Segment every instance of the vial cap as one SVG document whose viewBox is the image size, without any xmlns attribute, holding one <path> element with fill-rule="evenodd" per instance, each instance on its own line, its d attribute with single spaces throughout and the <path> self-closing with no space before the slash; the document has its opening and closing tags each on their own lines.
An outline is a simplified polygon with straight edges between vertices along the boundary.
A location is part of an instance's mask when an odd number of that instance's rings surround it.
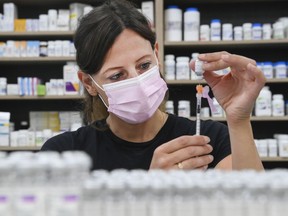
<svg viewBox="0 0 288 216">
<path fill-rule="evenodd" d="M 220 19 L 213 19 L 212 18 L 211 23 L 220 23 Z"/>
<path fill-rule="evenodd" d="M 176 5 L 171 5 L 166 8 L 168 9 L 178 9 L 180 8 Z"/>
<path fill-rule="evenodd" d="M 194 7 L 190 7 L 185 10 L 187 11 L 192 11 L 193 12 L 194 11 L 198 11 L 198 9 Z"/>
<path fill-rule="evenodd" d="M 252 27 L 260 27 L 263 26 L 259 23 L 253 23 Z"/>
</svg>

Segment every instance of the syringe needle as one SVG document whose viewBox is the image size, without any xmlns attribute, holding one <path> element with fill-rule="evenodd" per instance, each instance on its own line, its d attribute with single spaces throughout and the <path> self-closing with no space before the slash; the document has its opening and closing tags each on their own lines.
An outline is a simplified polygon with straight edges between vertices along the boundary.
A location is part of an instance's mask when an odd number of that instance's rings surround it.
<svg viewBox="0 0 288 216">
<path fill-rule="evenodd" d="M 203 86 L 199 84 L 199 85 L 196 86 L 197 93 L 196 94 L 196 101 L 197 99 L 196 104 L 196 135 L 200 135 L 201 119 L 201 101 L 203 89 Z"/>
</svg>

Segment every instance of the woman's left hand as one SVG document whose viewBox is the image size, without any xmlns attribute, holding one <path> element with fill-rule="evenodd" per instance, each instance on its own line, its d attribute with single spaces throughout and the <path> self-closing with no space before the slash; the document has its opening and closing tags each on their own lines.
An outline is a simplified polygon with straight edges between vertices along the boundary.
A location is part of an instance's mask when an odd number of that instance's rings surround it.
<svg viewBox="0 0 288 216">
<path fill-rule="evenodd" d="M 255 101 L 266 80 L 261 70 L 256 66 L 256 62 L 249 58 L 243 56 L 231 54 L 227 52 L 217 52 L 213 53 L 200 54 L 197 58 L 203 62 L 204 78 L 212 90 L 215 97 L 226 113 L 227 118 L 236 121 L 249 118 L 253 109 Z M 230 67 L 230 73 L 223 75 L 219 75 L 214 72 L 215 71 L 224 69 Z M 194 68 L 195 61 L 191 61 L 190 64 L 191 68 Z"/>
</svg>

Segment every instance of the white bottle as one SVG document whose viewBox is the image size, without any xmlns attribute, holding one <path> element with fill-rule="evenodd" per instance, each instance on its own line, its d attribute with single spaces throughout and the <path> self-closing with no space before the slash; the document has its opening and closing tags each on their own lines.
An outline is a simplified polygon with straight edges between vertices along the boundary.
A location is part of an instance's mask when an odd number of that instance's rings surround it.
<svg viewBox="0 0 288 216">
<path fill-rule="evenodd" d="M 169 113 L 174 114 L 174 105 L 173 101 L 169 100 L 167 101 L 166 102 L 166 112 Z"/>
<path fill-rule="evenodd" d="M 258 116 L 271 116 L 272 112 L 271 103 L 272 105 L 272 95 L 271 91 L 270 91 L 268 86 L 264 86 L 260 92 L 259 95 L 256 100 L 255 107 L 255 115 Z"/>
<path fill-rule="evenodd" d="M 284 39 L 285 37 L 284 31 L 284 27 L 282 22 L 277 22 L 273 24 L 273 39 Z"/>
<path fill-rule="evenodd" d="M 181 56 L 176 58 L 176 79 L 179 80 L 189 80 L 190 78 L 190 74 L 189 61 L 189 57 Z"/>
<path fill-rule="evenodd" d="M 49 9 L 48 12 L 48 30 L 51 31 L 56 31 L 57 29 L 57 10 L 53 9 Z"/>
<path fill-rule="evenodd" d="M 164 61 L 165 69 L 165 79 L 168 80 L 175 80 L 175 64 L 176 66 L 175 60 L 175 56 L 173 55 L 165 55 L 165 63 Z"/>
<path fill-rule="evenodd" d="M 200 25 L 200 41 L 210 41 L 210 26 L 208 25 Z"/>
<path fill-rule="evenodd" d="M 0 77 L 0 95 L 6 95 L 7 93 L 7 78 L 5 77 Z"/>
<path fill-rule="evenodd" d="M 275 78 L 287 78 L 287 67 L 284 61 L 278 61 L 280 62 L 276 62 L 275 67 L 274 65 L 275 71 Z"/>
<path fill-rule="evenodd" d="M 224 112 L 222 107 L 220 105 L 215 97 L 213 99 L 213 104 L 215 108 L 214 112 L 213 110 L 212 113 L 212 117 L 222 117 L 224 116 Z"/>
<path fill-rule="evenodd" d="M 244 23 L 243 26 L 243 40 L 252 40 L 252 23 Z"/>
<path fill-rule="evenodd" d="M 211 22 L 210 27 L 211 31 L 210 29 L 210 35 L 211 41 L 220 41 L 221 39 L 221 23 L 219 19 L 212 19 Z"/>
<path fill-rule="evenodd" d="M 259 23 L 254 23 L 252 26 L 252 40 L 262 40 L 262 25 Z"/>
<path fill-rule="evenodd" d="M 197 8 L 191 7 L 192 8 L 187 8 L 185 12 L 184 13 L 184 41 L 199 41 L 199 36 L 200 18 L 200 14 Z"/>
<path fill-rule="evenodd" d="M 243 27 L 241 26 L 235 26 L 234 29 L 234 40 L 239 41 L 239 40 L 243 40 Z"/>
<path fill-rule="evenodd" d="M 191 70 L 191 76 L 190 74 L 191 80 L 197 80 L 198 78 L 195 72 L 191 69 L 190 72 Z M 191 54 L 192 59 L 193 61 L 194 59 L 195 63 L 198 58 L 199 53 L 195 53 L 197 52 Z"/>
<path fill-rule="evenodd" d="M 178 116 L 189 118 L 190 116 L 190 101 L 186 100 L 180 100 L 178 103 Z"/>
<path fill-rule="evenodd" d="M 281 94 L 275 94 L 273 95 L 272 108 L 272 116 L 283 116 L 285 115 L 284 106 L 284 102 L 283 95 Z"/>
<path fill-rule="evenodd" d="M 264 76 L 268 79 L 272 79 L 274 77 L 273 72 L 273 66 L 272 62 L 266 61 L 268 62 L 264 62 L 262 68 L 262 69 Z"/>
<path fill-rule="evenodd" d="M 178 6 L 172 5 L 174 6 L 169 6 L 165 11 L 165 40 L 168 41 L 181 41 L 182 39 L 182 11 Z"/>
<path fill-rule="evenodd" d="M 272 37 L 272 28 L 270 23 L 267 23 L 263 24 L 263 30 L 262 28 L 263 34 L 263 40 L 270 40 Z"/>
<path fill-rule="evenodd" d="M 233 25 L 230 23 L 223 23 L 222 28 L 222 40 L 229 41 L 233 40 Z"/>
</svg>

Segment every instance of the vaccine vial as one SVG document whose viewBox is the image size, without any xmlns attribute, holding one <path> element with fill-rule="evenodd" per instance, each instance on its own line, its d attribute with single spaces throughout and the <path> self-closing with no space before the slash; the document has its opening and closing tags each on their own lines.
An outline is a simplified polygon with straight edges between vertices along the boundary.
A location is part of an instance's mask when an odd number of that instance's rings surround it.
<svg viewBox="0 0 288 216">
<path fill-rule="evenodd" d="M 190 73 L 189 62 L 189 58 L 190 57 L 180 56 L 176 58 L 176 79 L 179 80 L 189 80 L 190 78 Z"/>
<path fill-rule="evenodd" d="M 192 8 L 187 8 L 185 12 L 184 13 L 184 41 L 199 41 L 199 34 L 200 18 L 200 14 L 197 8 L 191 7 Z"/>
<path fill-rule="evenodd" d="M 175 64 L 176 66 L 175 60 L 175 56 L 171 54 L 167 55 L 165 55 L 165 59 L 164 63 L 165 67 L 165 79 L 168 80 L 175 80 Z"/>
<path fill-rule="evenodd" d="M 190 75 L 191 73 L 190 77 L 191 75 L 191 80 L 197 80 L 198 78 L 194 70 L 191 69 L 190 71 L 191 71 Z M 191 56 L 192 60 L 196 61 L 198 58 L 199 53 L 195 52 L 191 54 Z"/>
<path fill-rule="evenodd" d="M 181 41 L 182 39 L 182 11 L 179 7 L 175 5 L 170 5 L 165 11 L 165 40 L 168 41 Z"/>
<path fill-rule="evenodd" d="M 220 41 L 221 39 L 221 23 L 219 19 L 212 19 L 211 22 L 210 27 L 211 41 Z"/>
<path fill-rule="evenodd" d="M 273 94 L 272 107 L 272 116 L 284 116 L 285 114 L 284 108 L 285 110 L 283 95 L 281 94 L 275 94 L 274 96 Z"/>
<path fill-rule="evenodd" d="M 204 71 L 202 67 L 203 65 L 203 61 L 202 61 L 198 59 L 196 59 L 195 64 L 195 72 L 196 74 L 198 79 L 203 79 L 203 75 Z"/>
</svg>

